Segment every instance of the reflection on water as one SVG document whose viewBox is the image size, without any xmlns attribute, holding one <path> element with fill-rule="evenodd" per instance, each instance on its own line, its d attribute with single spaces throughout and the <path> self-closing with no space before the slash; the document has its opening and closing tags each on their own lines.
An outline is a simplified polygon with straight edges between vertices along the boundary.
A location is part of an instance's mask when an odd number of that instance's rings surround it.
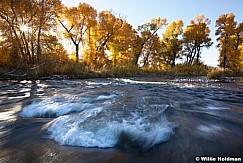
<svg viewBox="0 0 243 163">
<path fill-rule="evenodd" d="M 149 162 L 194 162 L 196 156 L 224 156 L 239 157 L 243 150 L 243 142 L 242 138 L 243 132 L 243 83 L 239 81 L 229 82 L 209 81 L 204 77 L 199 78 L 150 78 L 116 79 L 70 80 L 0 81 L 0 162 L 30 162 L 34 161 L 47 162 L 55 161 L 64 162 L 68 160 L 72 162 Z"/>
<path fill-rule="evenodd" d="M 10 111 L 0 112 L 0 121 L 3 121 L 12 120 L 16 118 L 16 112 L 11 110 Z"/>
</svg>

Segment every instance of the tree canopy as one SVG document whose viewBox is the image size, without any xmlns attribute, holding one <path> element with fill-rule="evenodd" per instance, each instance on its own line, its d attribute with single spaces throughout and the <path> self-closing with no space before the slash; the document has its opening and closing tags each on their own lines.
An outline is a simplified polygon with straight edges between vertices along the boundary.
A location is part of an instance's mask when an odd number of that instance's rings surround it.
<svg viewBox="0 0 243 163">
<path fill-rule="evenodd" d="M 68 7 L 62 4 L 60 0 L 28 0 L 20 1 L 0 0 L 0 67 L 7 67 L 9 70 L 21 67 L 32 67 L 44 63 L 61 63 L 68 62 L 71 55 L 74 54 L 74 60 L 78 63 L 82 62 L 88 67 L 97 68 L 121 65 L 126 66 L 131 65 L 141 67 L 150 67 L 157 68 L 168 67 L 173 68 L 178 62 L 190 65 L 196 65 L 203 64 L 200 59 L 203 48 L 210 48 L 213 44 L 210 32 L 209 25 L 211 21 L 203 15 L 197 15 L 189 24 L 184 27 L 185 23 L 183 20 L 177 20 L 167 23 L 167 18 L 153 18 L 149 21 L 141 25 L 136 29 L 123 18 L 111 11 L 103 11 L 99 12 L 90 5 L 86 3 L 79 3 L 77 7 Z M 230 13 L 220 15 L 216 22 L 217 29 L 215 33 L 218 42 L 217 46 L 219 50 L 219 66 L 228 70 L 238 71 L 243 69 L 243 22 L 236 23 L 234 13 Z M 68 42 L 73 49 L 71 52 L 64 46 L 63 42 Z M 161 28 L 164 31 L 161 37 L 158 32 Z"/>
<path fill-rule="evenodd" d="M 216 21 L 216 25 L 217 29 L 215 34 L 219 37 L 217 39 L 218 43 L 217 47 L 219 48 L 219 66 L 225 69 L 238 70 L 242 68 L 243 66 L 242 45 L 243 47 L 243 23 L 236 24 L 238 23 L 234 20 L 236 16 L 232 13 L 228 13 L 230 14 L 224 14 L 219 16 L 219 17 Z"/>
</svg>

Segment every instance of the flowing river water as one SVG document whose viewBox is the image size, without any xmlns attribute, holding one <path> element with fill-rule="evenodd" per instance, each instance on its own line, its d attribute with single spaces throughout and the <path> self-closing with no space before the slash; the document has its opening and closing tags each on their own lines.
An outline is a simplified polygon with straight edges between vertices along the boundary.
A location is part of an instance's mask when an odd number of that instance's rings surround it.
<svg viewBox="0 0 243 163">
<path fill-rule="evenodd" d="M 242 157 L 243 153 L 243 82 L 239 80 L 226 82 L 210 81 L 203 77 L 198 78 L 148 78 L 114 79 L 68 80 L 6 81 L 0 81 L 0 162 L 174 162 L 195 162 L 196 156 L 227 157 Z"/>
</svg>

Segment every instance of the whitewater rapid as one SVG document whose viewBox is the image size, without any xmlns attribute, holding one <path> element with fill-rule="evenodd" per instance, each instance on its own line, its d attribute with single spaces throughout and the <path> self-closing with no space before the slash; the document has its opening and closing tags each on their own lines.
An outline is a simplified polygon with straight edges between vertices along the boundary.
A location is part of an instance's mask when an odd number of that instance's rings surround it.
<svg viewBox="0 0 243 163">
<path fill-rule="evenodd" d="M 50 138 L 56 141 L 62 145 L 78 146 L 87 147 L 96 147 L 105 148 L 128 144 L 126 145 L 136 145 L 136 147 L 144 150 L 152 147 L 157 144 L 162 142 L 168 140 L 173 132 L 173 125 L 169 122 L 162 116 L 158 116 L 163 112 L 157 110 L 155 115 L 149 115 L 149 110 L 143 110 L 143 114 L 139 113 L 131 113 L 129 114 L 116 111 L 107 110 L 102 107 L 99 108 L 85 110 L 78 114 L 74 115 L 69 115 L 60 117 L 53 121 L 48 130 L 49 135 L 50 133 Z"/>
<path fill-rule="evenodd" d="M 174 163 L 187 162 L 195 162 L 195 158 L 199 156 L 210 156 L 214 157 L 225 156 L 238 157 L 242 155 L 243 147 L 242 137 L 243 133 L 243 111 L 243 80 L 214 81 L 201 77 L 150 78 L 105 79 L 77 80 L 48 80 L 0 81 L 0 162 L 142 162 L 170 162 Z"/>
<path fill-rule="evenodd" d="M 128 84 L 132 81 L 123 79 L 119 81 L 115 80 L 112 82 L 88 82 L 82 83 L 84 91 L 69 93 L 63 93 L 59 92 L 49 97 L 44 97 L 33 99 L 31 103 L 23 108 L 19 115 L 22 117 L 33 118 L 56 118 L 50 122 L 47 132 L 49 138 L 56 141 L 61 145 L 77 146 L 84 147 L 97 147 L 101 148 L 120 147 L 125 148 L 127 146 L 141 150 L 147 150 L 160 143 L 169 140 L 174 132 L 175 124 L 168 121 L 164 113 L 169 107 L 169 105 L 160 101 L 150 103 L 142 96 L 146 96 L 143 91 L 139 92 L 133 92 L 133 90 L 129 90 Z M 114 91 L 112 87 L 118 87 L 120 88 Z M 123 90 L 122 86 L 127 86 L 128 89 Z M 94 89 L 100 89 L 95 92 Z M 165 84 L 163 83 L 155 83 L 158 84 Z M 76 84 L 72 82 L 71 85 Z"/>
</svg>

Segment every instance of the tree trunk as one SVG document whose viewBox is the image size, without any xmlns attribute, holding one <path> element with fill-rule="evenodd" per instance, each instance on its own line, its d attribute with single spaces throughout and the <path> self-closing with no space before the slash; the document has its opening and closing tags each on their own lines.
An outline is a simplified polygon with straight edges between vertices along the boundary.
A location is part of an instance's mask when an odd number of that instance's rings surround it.
<svg viewBox="0 0 243 163">
<path fill-rule="evenodd" d="M 172 68 L 175 66 L 176 54 L 175 50 L 173 48 L 173 55 L 171 67 Z"/>
<path fill-rule="evenodd" d="M 37 38 L 37 63 L 41 62 L 40 61 L 40 57 L 42 52 L 41 45 L 41 40 L 40 42 L 41 38 L 42 28 L 43 24 L 44 14 L 44 6 L 45 0 L 42 0 L 41 3 L 41 13 L 40 17 L 39 26 Z"/>
<path fill-rule="evenodd" d="M 79 44 L 75 44 L 76 52 L 76 61 L 78 64 L 79 60 Z"/>
<path fill-rule="evenodd" d="M 23 44 L 25 45 L 25 49 L 28 59 L 28 63 L 32 64 L 33 62 L 32 63 L 32 58 L 30 52 L 28 43 L 26 39 L 25 34 L 26 33 L 22 32 L 23 40 Z"/>
<path fill-rule="evenodd" d="M 240 34 L 236 34 L 237 38 L 237 40 L 235 46 L 235 50 L 238 50 L 238 46 L 239 48 L 241 37 L 240 39 Z"/>
<path fill-rule="evenodd" d="M 192 53 L 190 60 L 190 64 L 192 65 L 196 55 L 197 50 L 196 52 L 196 47 L 194 46 L 192 51 L 193 55 Z"/>
<path fill-rule="evenodd" d="M 226 67 L 227 59 L 226 53 L 227 51 L 225 47 L 224 51 L 223 64 L 224 71 L 226 71 L 226 69 L 227 65 Z"/>
<path fill-rule="evenodd" d="M 226 71 L 226 62 L 227 58 L 225 54 L 224 56 L 223 63 L 224 71 Z"/>
<path fill-rule="evenodd" d="M 138 64 L 139 60 L 139 59 L 142 53 L 143 47 L 145 43 L 143 43 L 140 48 L 139 51 L 135 57 L 136 57 L 135 60 L 135 65 L 138 65 L 139 63 Z"/>
<path fill-rule="evenodd" d="M 196 63 L 198 66 L 199 62 L 200 54 L 201 47 L 199 45 L 197 48 L 197 54 Z"/>
<path fill-rule="evenodd" d="M 142 66 L 147 66 L 149 63 L 148 59 L 149 60 L 150 53 L 149 52 L 147 53 L 146 54 L 144 61 L 144 65 Z"/>
<path fill-rule="evenodd" d="M 11 27 L 13 31 L 13 32 L 18 44 L 20 52 L 23 58 L 24 63 L 27 67 L 28 64 L 26 56 L 24 52 L 24 50 L 21 44 L 21 42 L 17 34 L 17 33 L 14 28 L 13 24 L 9 24 Z"/>
</svg>

